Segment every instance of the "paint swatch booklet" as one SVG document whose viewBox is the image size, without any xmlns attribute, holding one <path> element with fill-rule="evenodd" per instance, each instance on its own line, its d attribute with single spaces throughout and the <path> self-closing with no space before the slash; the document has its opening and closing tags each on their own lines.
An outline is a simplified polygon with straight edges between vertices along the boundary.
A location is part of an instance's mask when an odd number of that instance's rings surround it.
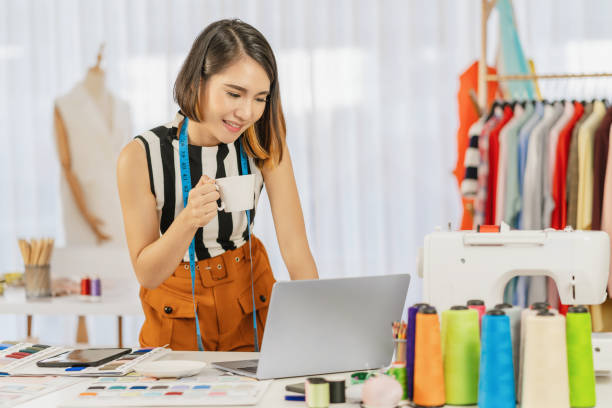
<svg viewBox="0 0 612 408">
<path fill-rule="evenodd" d="M 69 401 L 64 402 L 59 406 L 67 408 L 100 407 L 135 407 L 144 406 L 148 407 L 199 406 L 250 405 L 256 405 L 261 400 L 271 381 L 258 381 L 247 377 L 220 375 L 203 376 L 196 376 L 177 379 L 157 379 L 145 377 L 116 377 L 100 378 Z"/>
<path fill-rule="evenodd" d="M 170 349 L 162 348 L 155 348 L 133 349 L 131 353 L 122 355 L 113 360 L 95 367 L 83 367 L 79 366 L 67 367 L 39 367 L 36 363 L 45 358 L 54 356 L 65 352 L 74 350 L 73 348 L 59 347 L 55 347 L 51 352 L 47 352 L 39 358 L 30 358 L 25 363 L 9 369 L 0 367 L 0 371 L 5 370 L 11 375 L 28 376 L 54 375 L 59 376 L 74 376 L 97 377 L 122 376 L 134 371 L 134 367 L 138 364 L 144 361 L 155 361 L 170 352 Z"/>
<path fill-rule="evenodd" d="M 2 342 L 0 345 L 0 375 L 8 375 L 24 366 L 26 366 L 32 363 L 53 355 L 58 354 L 64 350 L 62 347 L 54 347 L 46 345 L 30 343 Z"/>
</svg>

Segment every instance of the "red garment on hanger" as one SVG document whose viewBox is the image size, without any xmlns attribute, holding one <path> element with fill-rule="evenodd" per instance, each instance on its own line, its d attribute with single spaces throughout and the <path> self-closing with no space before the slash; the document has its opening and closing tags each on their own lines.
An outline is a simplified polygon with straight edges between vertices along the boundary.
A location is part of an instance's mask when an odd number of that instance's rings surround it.
<svg viewBox="0 0 612 408">
<path fill-rule="evenodd" d="M 478 61 L 476 61 L 465 71 L 459 77 L 459 90 L 457 95 L 458 101 L 459 125 L 457 133 L 457 160 L 455 169 L 453 172 L 457 180 L 459 187 L 465 175 L 464 159 L 465 153 L 469 143 L 469 137 L 468 132 L 471 125 L 478 120 L 478 115 L 474 107 L 470 97 L 470 89 L 478 94 Z M 471 230 L 473 225 L 473 199 L 462 197 L 463 213 L 461 225 L 461 229 L 466 229 Z M 498 82 L 488 82 L 487 91 L 487 107 L 492 103 L 498 91 Z M 495 68 L 487 67 L 487 73 L 495 75 L 497 72 Z"/>
<path fill-rule="evenodd" d="M 492 131 L 489 137 L 489 163 L 488 186 L 488 190 L 486 206 L 486 210 L 485 223 L 489 225 L 495 224 L 495 214 L 497 186 L 498 167 L 499 151 L 500 147 L 499 140 L 499 134 L 503 128 L 513 116 L 513 111 L 511 107 L 507 105 L 504 108 L 502 119 Z"/>
<path fill-rule="evenodd" d="M 569 153 L 572 132 L 576 124 L 583 114 L 584 108 L 582 104 L 578 102 L 574 102 L 575 111 L 573 116 L 560 133 L 557 146 L 554 171 L 553 177 L 552 194 L 555 205 L 551 217 L 551 227 L 557 229 L 564 229 L 567 224 L 567 202 L 566 198 L 567 192 L 567 173 Z"/>
</svg>

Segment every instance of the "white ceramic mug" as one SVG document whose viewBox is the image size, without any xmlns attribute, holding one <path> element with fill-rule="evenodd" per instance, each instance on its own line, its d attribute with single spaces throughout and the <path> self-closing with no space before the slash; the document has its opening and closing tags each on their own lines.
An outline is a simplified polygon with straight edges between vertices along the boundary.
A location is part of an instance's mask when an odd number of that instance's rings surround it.
<svg viewBox="0 0 612 408">
<path fill-rule="evenodd" d="M 216 179 L 216 184 L 218 187 L 222 203 L 218 210 L 224 210 L 227 212 L 236 212 L 254 209 L 255 185 L 255 174 L 250 174 L 248 175 L 227 177 Z"/>
</svg>

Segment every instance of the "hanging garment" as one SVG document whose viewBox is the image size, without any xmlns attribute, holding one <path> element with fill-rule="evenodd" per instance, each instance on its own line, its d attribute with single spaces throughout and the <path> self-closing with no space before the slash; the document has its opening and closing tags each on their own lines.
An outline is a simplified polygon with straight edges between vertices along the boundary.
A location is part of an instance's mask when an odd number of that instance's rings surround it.
<svg viewBox="0 0 612 408">
<path fill-rule="evenodd" d="M 606 168 L 605 175 L 603 199 L 602 212 L 602 222 L 601 229 L 607 232 L 610 237 L 612 237 L 612 149 L 608 149 L 607 163 Z M 612 298 L 612 262 L 610 262 L 610 271 L 608 283 L 608 296 Z M 608 143 L 610 146 L 610 138 L 612 138 L 612 127 L 609 132 Z M 612 253 L 612 238 L 610 241 L 611 251 Z"/>
<path fill-rule="evenodd" d="M 506 182 L 508 158 L 508 139 L 509 133 L 517 127 L 525 113 L 523 106 L 517 103 L 513 109 L 514 115 L 503 128 L 500 132 L 499 139 L 499 153 L 497 177 L 497 185 L 495 201 L 495 216 L 494 225 L 500 225 L 504 216 L 505 200 Z"/>
<path fill-rule="evenodd" d="M 591 230 L 593 190 L 593 151 L 594 133 L 604 118 L 606 111 L 605 105 L 600 101 L 594 101 L 593 112 L 580 128 L 578 136 L 578 151 L 579 173 L 577 215 L 577 228 L 583 230 Z"/>
<path fill-rule="evenodd" d="M 569 123 L 564 127 L 559 136 L 555 161 L 555 170 L 553 178 L 553 199 L 555 203 L 555 207 L 551 216 L 551 228 L 564 229 L 567 224 L 567 177 L 569 153 L 571 139 L 574 127 L 583 114 L 584 108 L 582 104 L 576 101 L 574 104 L 574 114 Z"/>
<path fill-rule="evenodd" d="M 476 61 L 463 73 L 459 77 L 460 86 L 457 96 L 458 101 L 459 127 L 457 133 L 457 161 L 454 173 L 460 186 L 465 174 L 464 161 L 464 156 L 469 143 L 469 138 L 468 131 L 472 124 L 478 120 L 478 114 L 474 108 L 470 95 L 471 90 L 478 94 L 478 61 Z M 471 229 L 473 224 L 473 198 L 462 197 L 463 212 L 462 221 L 462 229 Z M 498 82 L 487 82 L 487 107 L 492 103 L 498 91 Z M 496 68 L 487 67 L 487 74 L 497 74 Z"/>
<path fill-rule="evenodd" d="M 531 74 L 527 61 L 524 55 L 514 19 L 513 9 L 510 0 L 498 0 L 496 5 L 499 15 L 499 39 L 500 45 L 498 67 L 500 74 Z M 505 83 L 505 88 L 508 92 L 507 97 L 511 99 L 526 98 L 531 100 L 534 96 L 533 81 L 509 81 Z"/>
<path fill-rule="evenodd" d="M 528 152 L 529 138 L 533 128 L 541 121 L 544 111 L 544 105 L 541 101 L 537 101 L 535 106 L 535 110 L 532 116 L 521 129 L 519 139 L 518 151 L 519 171 L 519 178 L 520 208 L 517 215 L 519 228 L 524 229 L 522 216 L 523 210 L 523 204 L 522 200 L 524 193 L 524 177 Z"/>
<path fill-rule="evenodd" d="M 562 102 L 556 102 L 553 104 L 554 112 L 554 117 L 543 130 L 543 157 L 541 178 L 542 180 L 542 229 L 549 228 L 550 226 L 550 219 L 554 206 L 554 201 L 552 197 L 552 179 L 550 176 L 549 151 L 550 133 L 552 128 L 560 119 L 563 115 L 564 111 L 564 106 Z"/>
<path fill-rule="evenodd" d="M 547 163 L 548 155 L 548 137 L 551 128 L 562 114 L 564 109 L 561 103 L 557 102 L 553 105 L 545 105 L 544 116 L 532 131 L 529 142 L 528 153 L 525 175 L 525 188 L 523 197 L 525 229 L 531 229 L 538 230 L 546 227 L 544 217 L 549 208 L 551 209 L 550 187 L 546 184 L 545 177 L 548 167 Z M 546 301 L 548 290 L 547 278 L 542 276 L 530 277 L 527 299 L 527 304 Z"/>
<path fill-rule="evenodd" d="M 485 121 L 485 117 L 483 116 L 471 126 L 468 133 L 469 135 L 469 144 L 465 154 L 464 166 L 465 168 L 465 176 L 461 183 L 461 193 L 463 197 L 472 199 L 475 198 L 478 190 L 478 168 L 480 161 L 480 154 L 478 146 L 478 140 L 482 132 Z"/>
<path fill-rule="evenodd" d="M 566 187 L 567 199 L 567 217 L 566 224 L 576 229 L 577 227 L 577 218 L 579 169 L 578 150 L 578 133 L 582 125 L 593 112 L 593 103 L 590 102 L 585 105 L 583 114 L 574 128 L 572 132 L 569 152 Z"/>
<path fill-rule="evenodd" d="M 548 159 L 547 164 L 548 168 L 545 173 L 544 190 L 546 197 L 545 202 L 549 203 L 545 210 L 543 217 L 544 228 L 549 228 L 551 225 L 552 212 L 555 207 L 555 201 L 552 192 L 552 187 L 554 175 L 555 159 L 559 136 L 562 130 L 572 118 L 575 110 L 574 105 L 571 101 L 566 101 L 562 103 L 563 105 L 563 113 L 553 125 L 549 133 L 548 148 Z M 558 309 L 560 303 L 559 298 L 558 289 L 555 281 L 551 278 L 547 278 L 547 295 L 546 300 L 553 308 Z"/>
<path fill-rule="evenodd" d="M 610 128 L 612 124 L 612 107 L 609 107 L 603 119 L 595 133 L 593 147 L 593 193 L 592 220 L 591 230 L 600 230 L 602 222 L 602 207 L 605 177 L 609 144 L 609 138 Z"/>
<path fill-rule="evenodd" d="M 499 152 L 499 135 L 502 129 L 510 120 L 513 116 L 512 108 L 508 105 L 506 105 L 503 110 L 503 114 L 501 119 L 495 128 L 491 132 L 489 139 L 489 167 L 488 192 L 486 206 L 486 215 L 485 222 L 490 225 L 495 223 L 495 202 L 497 191 L 497 181 Z"/>
<path fill-rule="evenodd" d="M 546 161 L 547 155 L 547 140 L 550 127 L 557 119 L 562 112 L 562 107 L 558 105 L 554 106 L 549 104 L 545 104 L 542 120 L 535 126 L 529 138 L 527 158 L 524 177 L 523 200 L 523 229 L 530 230 L 538 230 L 543 228 L 543 222 L 542 218 L 544 206 L 544 190 L 543 179 L 544 169 L 547 169 Z"/>
<path fill-rule="evenodd" d="M 507 157 L 504 205 L 504 211 L 503 220 L 513 228 L 518 228 L 518 214 L 521 207 L 521 203 L 519 187 L 519 133 L 523 127 L 536 111 L 532 102 L 526 102 L 523 115 L 519 119 L 512 128 L 509 129 L 506 138 L 507 145 L 506 148 Z"/>
<path fill-rule="evenodd" d="M 131 131 L 128 105 L 121 100 L 110 94 L 112 110 L 110 119 L 99 107 L 99 103 L 88 90 L 84 83 L 80 82 L 70 91 L 56 100 L 55 105 L 59 111 L 67 134 L 72 170 L 78 179 L 88 210 L 103 222 L 101 230 L 111 238 L 104 245 L 126 245 L 120 205 L 117 190 L 115 167 L 120 150 L 129 139 Z M 80 214 L 72 192 L 66 178 L 62 175 L 60 179 L 60 197 L 62 213 L 62 222 L 66 246 L 81 245 L 97 245 L 97 239 L 90 226 Z"/>
<path fill-rule="evenodd" d="M 474 215 L 473 220 L 474 224 L 472 228 L 485 223 L 487 197 L 488 193 L 489 167 L 489 135 L 502 118 L 503 110 L 500 106 L 496 105 L 493 109 L 493 113 L 483 126 L 483 130 L 478 140 L 478 145 L 480 156 L 480 162 L 478 168 L 478 189 L 474 203 Z"/>
<path fill-rule="evenodd" d="M 556 155 L 559 138 L 560 133 L 570 121 L 572 119 L 575 110 L 573 102 L 569 101 L 564 101 L 564 109 L 563 113 L 557 122 L 552 127 L 549 135 L 548 154 L 548 158 L 547 183 L 550 187 L 549 191 L 552 208 L 550 216 L 545 217 L 545 225 L 551 226 L 551 216 L 556 204 L 553 195 L 553 185 L 554 173 L 556 162 Z"/>
</svg>

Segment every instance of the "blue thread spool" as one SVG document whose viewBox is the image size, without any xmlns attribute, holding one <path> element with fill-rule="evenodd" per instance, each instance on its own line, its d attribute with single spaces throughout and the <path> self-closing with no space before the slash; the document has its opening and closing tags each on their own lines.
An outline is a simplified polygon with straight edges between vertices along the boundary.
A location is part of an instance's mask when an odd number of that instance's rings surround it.
<svg viewBox="0 0 612 408">
<path fill-rule="evenodd" d="M 480 371 L 478 391 L 478 407 L 483 408 L 515 408 L 516 404 L 511 335 L 510 328 L 510 320 L 503 310 L 494 309 L 487 312 L 482 320 L 482 338 L 480 362 Z"/>
<path fill-rule="evenodd" d="M 406 354 L 406 387 L 405 387 L 408 401 L 413 399 L 414 383 L 414 368 L 415 346 L 416 324 L 416 315 L 420 307 L 429 305 L 426 303 L 417 303 L 408 309 L 407 339 Z"/>
</svg>

